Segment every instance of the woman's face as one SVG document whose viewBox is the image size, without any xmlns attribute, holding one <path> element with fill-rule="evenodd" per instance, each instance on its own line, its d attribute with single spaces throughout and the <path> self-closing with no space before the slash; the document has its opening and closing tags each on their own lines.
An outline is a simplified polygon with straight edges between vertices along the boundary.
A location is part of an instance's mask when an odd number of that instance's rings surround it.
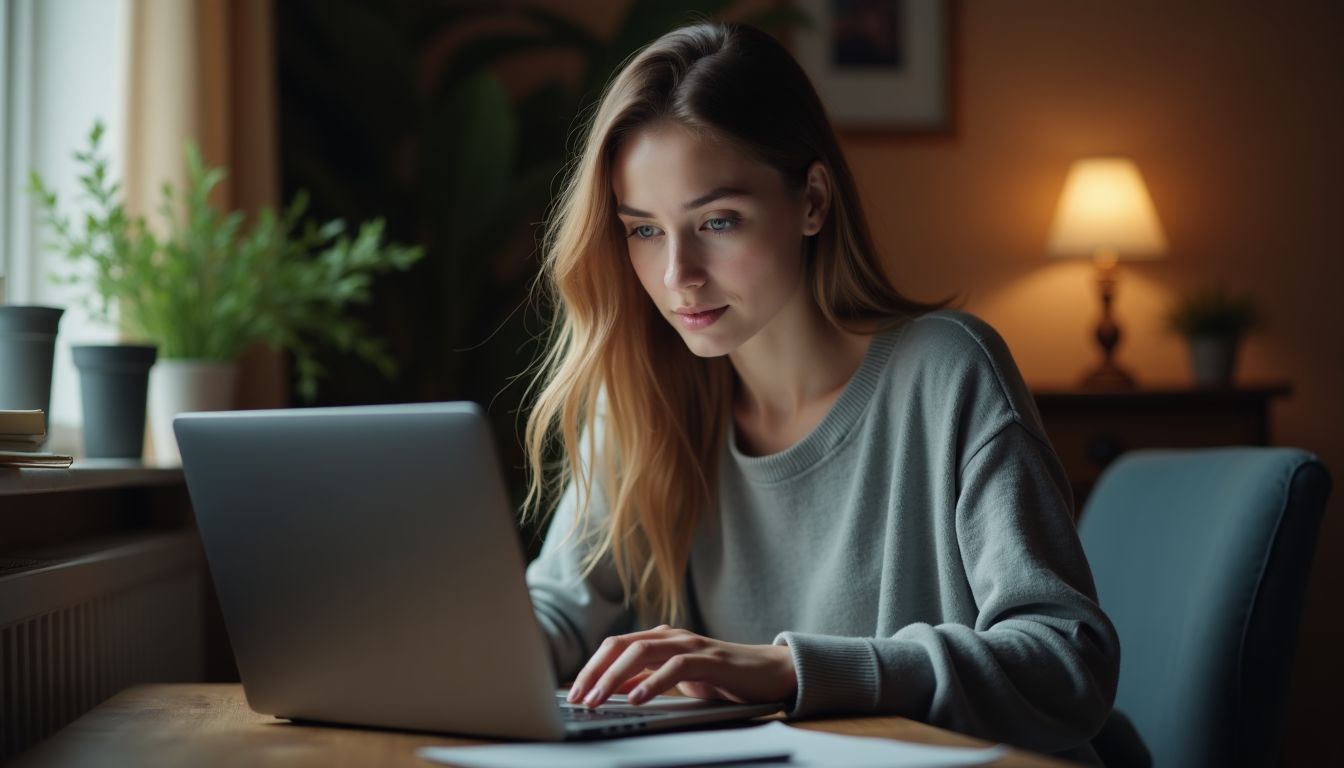
<svg viewBox="0 0 1344 768">
<path fill-rule="evenodd" d="M 633 269 L 660 314 L 675 328 L 693 353 L 704 358 L 729 354 L 758 333 L 783 312 L 804 311 L 811 297 L 803 279 L 803 237 L 818 232 L 824 220 L 829 188 L 823 165 L 815 161 L 809 171 L 809 185 L 801 191 L 788 188 L 778 172 L 730 145 L 702 138 L 673 123 L 663 123 L 638 131 L 623 142 L 615 156 L 612 183 Z"/>
</svg>

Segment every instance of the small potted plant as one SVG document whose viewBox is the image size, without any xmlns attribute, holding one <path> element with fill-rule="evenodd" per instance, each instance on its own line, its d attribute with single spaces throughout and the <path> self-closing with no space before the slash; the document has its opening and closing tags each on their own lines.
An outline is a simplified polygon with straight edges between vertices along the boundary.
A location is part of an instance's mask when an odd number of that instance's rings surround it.
<svg viewBox="0 0 1344 768">
<path fill-rule="evenodd" d="M 149 383 L 152 436 L 160 461 L 178 460 L 171 418 L 181 411 L 231 409 L 237 357 L 248 347 L 259 343 L 293 353 L 300 397 L 311 401 L 321 369 L 315 358 L 319 345 L 331 345 L 378 366 L 386 376 L 395 374 L 395 362 L 359 321 L 346 315 L 348 306 L 368 302 L 373 274 L 410 268 L 423 254 L 420 248 L 383 243 L 383 221 L 365 222 L 352 238 L 340 219 L 320 224 L 305 220 L 306 196 L 301 193 L 281 215 L 265 208 L 249 223 L 241 211 L 220 211 L 208 198 L 226 171 L 205 166 L 195 144 L 186 144 L 188 187 L 180 197 L 169 184 L 163 187 L 161 235 L 123 208 L 120 185 L 109 178 L 107 160 L 98 150 L 104 127 L 98 122 L 89 135 L 89 149 L 74 154 L 84 171 L 79 180 L 91 207 L 78 229 L 59 212 L 57 198 L 34 172 L 29 186 L 55 236 L 53 245 L 74 262 L 91 264 L 92 273 L 78 272 L 60 279 L 89 288 L 88 302 L 94 316 L 109 320 L 114 306 L 123 335 L 158 348 Z"/>
<path fill-rule="evenodd" d="M 1223 285 L 1186 294 L 1173 305 L 1168 314 L 1168 329 L 1185 337 L 1189 347 L 1193 376 L 1196 385 L 1206 387 L 1224 387 L 1232 385 L 1238 352 L 1242 338 L 1260 327 L 1260 316 L 1250 295 L 1230 293 Z"/>
</svg>

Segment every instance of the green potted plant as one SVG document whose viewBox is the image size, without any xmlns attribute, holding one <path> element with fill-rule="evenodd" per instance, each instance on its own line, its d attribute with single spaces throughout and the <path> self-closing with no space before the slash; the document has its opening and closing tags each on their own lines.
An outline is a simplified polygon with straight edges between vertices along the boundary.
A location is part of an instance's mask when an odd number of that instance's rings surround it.
<svg viewBox="0 0 1344 768">
<path fill-rule="evenodd" d="M 294 355 L 300 397 L 311 401 L 323 370 L 314 357 L 318 345 L 330 345 L 374 364 L 386 375 L 393 376 L 397 367 L 380 342 L 345 312 L 350 305 L 368 302 L 373 274 L 407 269 L 423 255 L 420 248 L 384 243 L 381 219 L 363 224 L 352 238 L 340 219 L 320 224 L 305 220 L 306 196 L 301 193 L 281 215 L 265 208 L 249 223 L 241 211 L 222 212 L 208 200 L 226 171 L 205 166 L 195 144 L 186 144 L 188 186 L 180 197 L 169 184 L 163 186 L 161 235 L 124 209 L 118 183 L 109 178 L 107 160 L 98 150 L 104 127 L 98 122 L 89 135 L 89 149 L 74 154 L 84 171 L 79 180 L 91 207 L 78 228 L 59 211 L 57 198 L 34 172 L 29 185 L 55 238 L 51 244 L 75 263 L 88 263 L 93 269 L 57 278 L 89 289 L 88 302 L 93 315 L 108 320 L 115 305 L 121 332 L 133 341 L 156 345 L 158 354 L 149 381 L 152 432 L 159 460 L 178 459 L 170 422 L 176 413 L 188 410 L 215 410 L 233 407 L 235 359 L 254 343 L 286 350 Z"/>
<path fill-rule="evenodd" d="M 1238 351 L 1243 337 L 1260 327 L 1260 316 L 1251 297 L 1246 294 L 1232 294 L 1223 285 L 1186 294 L 1171 307 L 1167 317 L 1169 330 L 1184 336 L 1188 344 L 1194 381 L 1197 386 L 1214 387 L 1230 386 L 1233 380 Z"/>
</svg>

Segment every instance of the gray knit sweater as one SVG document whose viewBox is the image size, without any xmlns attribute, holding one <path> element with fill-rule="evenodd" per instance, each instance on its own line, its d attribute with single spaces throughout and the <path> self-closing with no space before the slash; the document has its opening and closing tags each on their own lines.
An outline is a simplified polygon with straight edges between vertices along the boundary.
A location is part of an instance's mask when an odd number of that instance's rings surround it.
<svg viewBox="0 0 1344 768">
<path fill-rule="evenodd" d="M 689 629 L 730 642 L 789 645 L 797 671 L 798 689 L 789 714 L 795 717 L 842 713 L 902 715 L 980 737 L 1089 762 L 1098 760 L 1088 743 L 1111 711 L 1121 656 L 1117 634 L 1097 603 L 1092 577 L 1073 525 L 1071 488 L 1041 426 L 1039 415 L 1004 342 L 987 324 L 961 311 L 933 312 L 874 338 L 863 361 L 827 416 L 806 438 L 783 452 L 758 458 L 741 454 L 732 433 L 722 449 L 719 506 L 703 516 L 694 540 L 688 572 Z M 526 573 L 538 618 L 550 642 L 558 673 L 567 680 L 578 671 L 604 637 L 655 623 L 628 610 L 609 566 L 578 578 L 584 536 L 565 536 L 572 524 L 575 493 L 572 487 L 563 498 L 541 553 Z M 598 489 L 593 510 L 600 518 L 606 501 Z"/>
</svg>

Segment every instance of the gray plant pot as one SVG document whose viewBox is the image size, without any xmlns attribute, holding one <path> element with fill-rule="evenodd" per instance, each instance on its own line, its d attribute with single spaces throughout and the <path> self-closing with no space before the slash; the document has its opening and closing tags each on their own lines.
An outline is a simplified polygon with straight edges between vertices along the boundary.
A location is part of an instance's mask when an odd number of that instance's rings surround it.
<svg viewBox="0 0 1344 768">
<path fill-rule="evenodd" d="M 120 458 L 137 459 L 143 456 L 149 371 L 156 358 L 157 347 L 137 345 L 83 345 L 72 347 L 74 362 L 79 369 L 84 423 L 84 454 L 93 458 Z"/>
<path fill-rule="evenodd" d="M 0 409 L 30 410 L 41 409 L 47 416 L 48 429 L 51 423 L 50 405 L 55 341 L 63 309 L 40 306 L 0 305 Z"/>
<path fill-rule="evenodd" d="M 1196 385 L 1202 387 L 1227 387 L 1232 385 L 1239 346 L 1239 338 L 1233 336 L 1219 335 L 1200 335 L 1188 337 L 1193 378 Z"/>
</svg>

